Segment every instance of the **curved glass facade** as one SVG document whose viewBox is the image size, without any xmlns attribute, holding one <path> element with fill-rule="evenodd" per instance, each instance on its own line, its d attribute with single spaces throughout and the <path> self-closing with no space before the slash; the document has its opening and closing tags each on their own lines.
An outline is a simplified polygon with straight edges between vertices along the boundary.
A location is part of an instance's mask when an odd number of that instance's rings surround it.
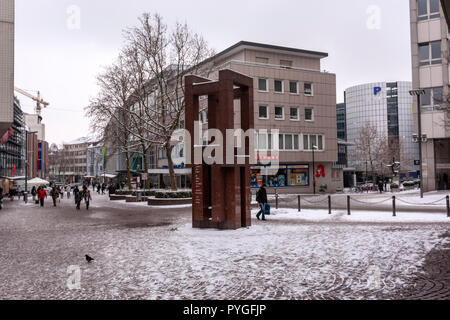
<svg viewBox="0 0 450 320">
<path fill-rule="evenodd" d="M 400 81 L 398 82 L 379 82 L 360 85 L 347 89 L 345 93 L 346 101 L 346 109 L 347 141 L 354 142 L 358 139 L 361 128 L 369 124 L 377 128 L 378 132 L 387 136 L 391 143 L 398 142 L 400 146 L 400 150 L 399 154 L 402 165 L 401 173 L 408 174 L 416 173 L 420 167 L 414 164 L 419 158 L 418 145 L 413 142 L 414 126 L 412 104 L 413 106 L 413 97 L 408 93 L 412 88 L 412 82 Z M 349 166 L 359 168 L 362 166 L 356 160 L 349 160 Z M 349 152 L 353 151 L 355 147 L 350 147 Z"/>
</svg>

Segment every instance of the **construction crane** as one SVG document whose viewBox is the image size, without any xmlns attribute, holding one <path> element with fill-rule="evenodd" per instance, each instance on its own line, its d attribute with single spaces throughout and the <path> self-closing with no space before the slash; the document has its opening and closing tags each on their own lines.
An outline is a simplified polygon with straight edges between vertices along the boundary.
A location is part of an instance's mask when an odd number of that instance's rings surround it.
<svg viewBox="0 0 450 320">
<path fill-rule="evenodd" d="M 26 91 L 19 88 L 15 87 L 15 91 L 31 99 L 36 102 L 36 108 L 35 110 L 37 115 L 41 116 L 42 106 L 45 108 L 50 105 L 50 104 L 42 99 L 38 90 L 37 92 L 37 96 L 34 96 Z"/>
</svg>

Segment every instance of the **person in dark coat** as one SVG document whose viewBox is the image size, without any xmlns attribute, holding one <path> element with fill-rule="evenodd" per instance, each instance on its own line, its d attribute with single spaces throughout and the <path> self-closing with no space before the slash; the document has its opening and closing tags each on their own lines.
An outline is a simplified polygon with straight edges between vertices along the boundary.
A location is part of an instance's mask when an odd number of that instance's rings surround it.
<svg viewBox="0 0 450 320">
<path fill-rule="evenodd" d="M 37 191 L 35 186 L 34 185 L 31 191 L 32 197 L 33 197 L 33 201 L 37 201 L 36 200 Z"/>
<path fill-rule="evenodd" d="M 50 193 L 51 199 L 52 197 L 54 207 L 56 207 L 57 206 L 56 201 L 59 197 L 60 195 L 60 193 L 56 187 L 53 187 Z"/>
<path fill-rule="evenodd" d="M 75 199 L 76 209 L 79 210 L 80 210 L 81 202 L 83 198 L 83 196 L 82 192 L 79 192 L 79 191 L 75 193 Z"/>
<path fill-rule="evenodd" d="M 258 203 L 261 209 L 258 213 L 257 215 L 257 219 L 260 220 L 260 216 L 262 215 L 262 220 L 265 221 L 265 214 L 266 206 L 268 203 L 267 193 L 266 189 L 266 185 L 264 184 L 258 191 L 256 196 L 256 200 Z"/>
<path fill-rule="evenodd" d="M 384 184 L 382 180 L 380 179 L 378 183 L 378 187 L 380 194 L 382 194 L 384 190 Z"/>
</svg>

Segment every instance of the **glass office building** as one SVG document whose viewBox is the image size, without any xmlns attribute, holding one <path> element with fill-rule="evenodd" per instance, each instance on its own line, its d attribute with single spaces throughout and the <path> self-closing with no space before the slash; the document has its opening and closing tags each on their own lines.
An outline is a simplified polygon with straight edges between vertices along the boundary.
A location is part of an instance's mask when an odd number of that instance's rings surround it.
<svg viewBox="0 0 450 320">
<path fill-rule="evenodd" d="M 374 127 L 376 127 L 379 134 L 388 137 L 390 144 L 398 144 L 399 148 L 396 161 L 400 161 L 401 165 L 401 173 L 403 177 L 417 177 L 420 169 L 418 165 L 419 155 L 419 149 L 418 144 L 413 141 L 414 129 L 414 124 L 412 108 L 413 103 L 413 99 L 409 93 L 412 87 L 411 82 L 400 81 L 398 82 L 382 82 L 365 84 L 352 87 L 345 91 L 346 125 L 346 136 L 348 142 L 356 142 L 360 135 L 361 129 L 369 124 Z M 364 165 L 354 159 L 349 159 L 349 166 L 361 169 Z M 355 147 L 350 145 L 349 152 L 354 151 Z"/>
</svg>

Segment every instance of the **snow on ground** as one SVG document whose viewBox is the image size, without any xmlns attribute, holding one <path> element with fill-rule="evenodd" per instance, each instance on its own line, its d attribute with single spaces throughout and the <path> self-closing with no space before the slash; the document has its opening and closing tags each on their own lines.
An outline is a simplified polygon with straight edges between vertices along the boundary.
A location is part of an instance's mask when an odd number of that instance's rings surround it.
<svg viewBox="0 0 450 320">
<path fill-rule="evenodd" d="M 402 213 L 395 219 L 387 213 L 355 212 L 349 217 L 338 211 L 329 216 L 326 210 L 305 210 L 300 213 L 287 209 L 275 210 L 265 223 L 254 218 L 252 228 L 233 231 L 201 230 L 191 228 L 191 208 L 170 209 L 154 208 L 141 204 L 109 201 L 107 197 L 94 195 L 92 211 L 75 211 L 73 201 L 63 200 L 56 209 L 48 206 L 44 210 L 31 204 L 8 204 L 0 214 L 0 240 L 2 247 L 0 254 L 0 299 L 245 299 L 382 299 L 397 298 L 398 293 L 414 285 L 418 274 L 427 280 L 430 276 L 423 273 L 422 267 L 431 251 L 441 246 L 449 245 L 448 238 L 441 236 L 450 230 L 447 220 L 434 214 Z M 67 289 L 68 266 L 79 265 L 82 273 L 81 291 Z M 84 261 L 85 253 L 97 259 L 90 265 Z M 449 293 L 444 284 L 441 291 Z"/>
<path fill-rule="evenodd" d="M 410 212 L 405 212 L 397 213 L 397 217 L 393 217 L 393 213 L 388 211 L 385 212 L 381 211 L 352 211 L 350 217 L 346 210 L 333 210 L 331 216 L 327 210 L 303 210 L 299 212 L 295 209 L 272 209 L 272 215 L 267 218 L 275 221 L 292 220 L 296 220 L 304 222 L 373 222 L 394 223 L 392 224 L 403 223 L 439 223 L 450 224 L 450 218 L 444 213 L 440 214 L 432 213 Z M 256 215 L 259 210 L 255 209 L 251 214 Z"/>
</svg>

